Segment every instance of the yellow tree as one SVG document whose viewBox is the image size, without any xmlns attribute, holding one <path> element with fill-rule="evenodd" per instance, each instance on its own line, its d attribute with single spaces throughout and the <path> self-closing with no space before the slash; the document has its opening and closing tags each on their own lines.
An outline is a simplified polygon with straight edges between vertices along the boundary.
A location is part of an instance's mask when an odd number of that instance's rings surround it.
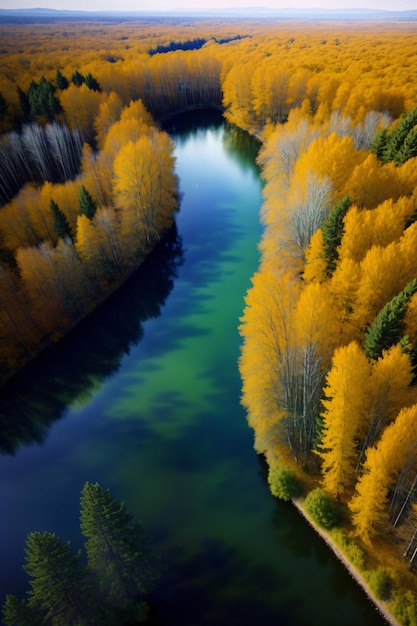
<svg viewBox="0 0 417 626">
<path fill-rule="evenodd" d="M 306 462 L 311 452 L 317 432 L 321 407 L 320 403 L 325 374 L 329 367 L 334 347 L 334 335 L 338 336 L 331 302 L 327 296 L 327 285 L 317 282 L 304 285 L 301 289 L 298 301 L 296 305 L 293 323 L 296 331 L 300 365 L 299 384 L 301 396 L 300 401 L 300 413 L 298 417 L 298 427 L 301 433 L 300 440 L 303 446 L 304 462 Z"/>
<path fill-rule="evenodd" d="M 327 261 L 324 248 L 324 241 L 323 232 L 320 227 L 312 236 L 309 244 L 305 252 L 305 261 L 303 271 L 303 280 L 307 282 L 312 282 L 317 281 L 321 282 L 327 280 Z"/>
<path fill-rule="evenodd" d="M 393 298 L 415 276 L 415 259 L 407 259 L 404 250 L 412 241 L 412 237 L 407 238 L 407 242 L 403 242 L 404 237 L 398 242 L 394 242 L 385 247 L 373 246 L 367 253 L 360 264 L 361 273 L 356 292 L 356 301 L 352 318 L 358 329 L 365 330 L 374 320 L 383 306 Z M 409 270 L 408 265 L 414 270 L 414 274 Z"/>
<path fill-rule="evenodd" d="M 101 251 L 107 262 L 108 266 L 112 267 L 113 272 L 119 270 L 125 259 L 120 233 L 120 223 L 117 217 L 116 211 L 111 207 L 104 207 L 98 209 L 93 221 L 100 234 Z"/>
<path fill-rule="evenodd" d="M 112 187 L 113 161 L 114 155 L 110 155 L 104 151 L 98 152 L 93 151 L 89 144 L 84 144 L 81 165 L 82 175 L 81 179 L 83 184 L 90 190 L 92 194 L 97 200 L 99 206 L 105 206 L 112 203 Z M 78 215 L 78 200 L 74 205 L 77 209 Z M 79 184 L 78 186 L 78 194 L 79 192 Z"/>
<path fill-rule="evenodd" d="M 359 161 L 350 176 L 346 178 L 345 187 L 345 193 L 348 193 L 353 203 L 357 204 L 360 208 L 365 207 L 371 209 L 377 206 L 382 202 L 390 198 L 397 200 L 400 195 L 400 187 L 397 169 L 393 164 L 382 164 L 373 153 L 369 153 L 364 159 Z"/>
<path fill-rule="evenodd" d="M 244 58 L 245 60 L 234 64 L 225 78 L 222 85 L 223 91 L 223 103 L 226 109 L 226 118 L 246 130 L 248 130 L 256 126 L 256 114 L 254 109 L 251 88 L 251 81 L 255 63 L 253 59 Z"/>
<path fill-rule="evenodd" d="M 274 123 L 280 123 L 284 122 L 288 114 L 289 108 L 289 96 L 290 82 L 294 72 L 289 67 L 283 67 L 278 63 L 274 57 L 267 57 L 253 72 L 252 80 L 253 106 L 256 114 L 262 125 L 268 120 Z"/>
<path fill-rule="evenodd" d="M 360 264 L 349 258 L 346 258 L 339 261 L 329 283 L 329 293 L 328 297 L 331 298 L 335 313 L 335 317 L 339 320 L 340 330 L 339 344 L 346 344 L 355 339 L 360 340 L 363 334 L 357 326 L 353 316 L 357 305 L 357 298 L 356 294 L 362 273 Z"/>
<path fill-rule="evenodd" d="M 366 157 L 366 152 L 355 150 L 353 139 L 349 136 L 339 137 L 336 132 L 333 132 L 325 138 L 321 137 L 313 141 L 306 152 L 301 155 L 296 165 L 295 172 L 299 180 L 302 180 L 308 171 L 315 171 L 321 178 L 328 177 L 333 185 L 333 196 L 331 200 L 332 204 L 335 204 L 345 196 L 350 194 L 346 189 L 346 182 L 350 177 L 355 167 Z"/>
<path fill-rule="evenodd" d="M 327 375 L 323 402 L 324 410 L 322 414 L 323 424 L 323 430 L 320 446 L 318 453 L 322 460 L 323 486 L 330 494 L 338 497 L 353 486 L 355 481 L 358 455 L 357 446 L 360 432 L 364 429 L 369 409 L 369 393 L 370 365 L 363 351 L 356 342 L 352 342 L 348 345 L 340 348 L 335 351 L 332 361 L 332 366 Z"/>
<path fill-rule="evenodd" d="M 414 214 L 414 202 L 409 198 L 401 198 L 396 202 L 390 199 L 383 202 L 374 209 L 370 210 L 362 210 L 355 206 L 351 206 L 344 219 L 344 232 L 341 244 L 339 248 L 339 258 L 346 257 L 361 261 L 371 247 L 376 246 L 384 247 L 401 237 L 407 220 Z"/>
<path fill-rule="evenodd" d="M 107 274 L 107 268 L 101 251 L 102 233 L 86 215 L 79 215 L 77 219 L 77 226 L 75 248 L 81 260 L 85 267 L 86 272 L 94 279 L 97 286 L 102 286 L 103 281 L 105 282 Z"/>
<path fill-rule="evenodd" d="M 395 492 L 395 488 L 403 472 L 414 475 L 417 468 L 417 404 L 412 406 L 401 410 L 393 423 L 386 428 L 377 446 L 368 449 L 362 475 L 358 481 L 355 494 L 350 502 L 349 507 L 352 512 L 352 521 L 358 535 L 367 543 L 379 532 L 387 529 L 389 518 L 389 493 Z"/>
<path fill-rule="evenodd" d="M 102 149 L 105 139 L 110 128 L 119 118 L 123 105 L 122 101 L 116 93 L 112 91 L 101 104 L 100 102 L 98 113 L 94 122 L 94 126 L 96 134 L 98 148 Z"/>
<path fill-rule="evenodd" d="M 67 321 L 64 304 L 60 296 L 57 292 L 55 284 L 55 269 L 50 261 L 51 248 L 44 243 L 41 247 L 19 248 L 16 257 L 20 274 L 22 278 L 22 286 L 26 297 L 30 300 L 32 315 L 38 326 L 45 333 L 50 332 L 53 336 L 53 330 L 59 327 L 62 320 L 66 325 Z"/>
<path fill-rule="evenodd" d="M 67 90 L 61 92 L 60 96 L 60 100 L 65 112 L 65 119 L 68 125 L 72 128 L 78 128 L 83 134 L 85 139 L 90 142 L 94 142 L 95 137 L 94 124 L 95 119 L 99 111 L 100 104 L 106 99 L 106 95 L 97 91 L 91 90 L 84 84 L 78 87 L 72 83 Z"/>
<path fill-rule="evenodd" d="M 176 179 L 174 171 L 173 145 L 168 134 L 156 131 L 150 136 L 141 137 L 138 141 L 125 144 L 120 150 L 114 161 L 114 185 L 115 203 L 120 210 L 123 240 L 132 254 L 141 256 L 159 237 L 162 232 L 172 224 L 173 213 L 177 206 L 176 194 Z"/>
<path fill-rule="evenodd" d="M 320 388 L 321 362 L 311 335 L 312 330 L 311 323 L 306 319 L 300 321 L 300 335 L 308 335 L 309 341 L 300 346 L 296 326 L 293 322 L 296 311 L 299 284 L 290 276 L 277 277 L 271 272 L 263 271 L 256 273 L 252 280 L 253 285 L 245 299 L 246 305 L 239 329 L 244 341 L 239 364 L 242 381 L 242 404 L 246 408 L 249 424 L 255 432 L 255 449 L 259 452 L 271 452 L 275 454 L 291 455 L 295 461 L 304 463 L 309 452 L 308 446 L 314 434 L 316 411 L 308 413 Z"/>
<path fill-rule="evenodd" d="M 411 385 L 413 377 L 412 366 L 409 356 L 399 343 L 384 351 L 381 357 L 372 363 L 369 390 L 369 416 L 364 429 L 359 464 L 362 462 L 366 449 L 376 443 L 385 427 L 394 420 L 400 409 L 415 402 L 416 391 Z"/>
</svg>

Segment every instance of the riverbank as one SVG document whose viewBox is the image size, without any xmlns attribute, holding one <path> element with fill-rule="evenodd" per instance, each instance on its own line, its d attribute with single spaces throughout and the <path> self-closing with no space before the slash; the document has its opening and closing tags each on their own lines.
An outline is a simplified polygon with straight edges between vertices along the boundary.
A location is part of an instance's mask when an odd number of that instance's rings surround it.
<svg viewBox="0 0 417 626">
<path fill-rule="evenodd" d="M 401 626 L 399 622 L 394 618 L 388 610 L 386 604 L 375 597 L 361 573 L 357 570 L 347 558 L 336 544 L 326 532 L 316 524 L 303 508 L 299 500 L 293 499 L 293 503 L 297 510 L 324 541 L 344 566 L 349 573 L 362 588 L 372 603 L 375 605 L 376 609 L 383 617 L 390 626 Z"/>
</svg>

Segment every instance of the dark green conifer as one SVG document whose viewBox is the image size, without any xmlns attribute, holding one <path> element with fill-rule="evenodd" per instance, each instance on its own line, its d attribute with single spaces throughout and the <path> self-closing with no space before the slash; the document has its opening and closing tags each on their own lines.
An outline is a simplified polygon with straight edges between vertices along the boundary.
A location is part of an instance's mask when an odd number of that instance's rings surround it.
<svg viewBox="0 0 417 626">
<path fill-rule="evenodd" d="M 397 165 L 401 165 L 410 159 L 417 156 L 417 126 L 408 132 L 405 138 L 401 147 L 397 153 L 394 160 Z"/>
<path fill-rule="evenodd" d="M 32 80 L 29 86 L 27 97 L 30 105 L 30 116 L 34 118 L 43 116 L 49 120 L 53 120 L 58 113 L 62 111 L 61 104 L 54 94 L 55 94 L 56 88 L 52 83 L 43 76 L 38 83 Z"/>
<path fill-rule="evenodd" d="M 56 202 L 52 198 L 50 201 L 50 207 L 52 212 L 53 220 L 53 226 L 55 235 L 57 240 L 60 239 L 66 240 L 64 239 L 68 238 L 72 239 L 72 235 L 70 227 L 67 219 L 65 215 Z"/>
<path fill-rule="evenodd" d="M 387 128 L 383 128 L 377 133 L 371 143 L 371 150 L 377 157 L 381 161 L 385 161 L 385 154 L 387 146 L 388 138 L 388 132 Z"/>
<path fill-rule="evenodd" d="M 92 220 L 95 214 L 97 209 L 97 205 L 95 201 L 91 195 L 86 188 L 82 185 L 80 190 L 79 199 L 79 215 L 85 215 L 88 219 Z"/>
<path fill-rule="evenodd" d="M 71 79 L 72 83 L 79 87 L 80 86 L 85 82 L 85 78 L 84 75 L 77 70 L 73 73 L 73 74 Z"/>
<path fill-rule="evenodd" d="M 417 155 L 417 108 L 416 108 L 404 114 L 390 133 L 387 129 L 382 129 L 375 137 L 371 145 L 372 150 L 382 162 L 388 162 L 393 161 L 398 165 L 400 165 L 409 159 Z"/>
<path fill-rule="evenodd" d="M 62 91 L 67 89 L 69 85 L 69 82 L 67 78 L 62 74 L 60 70 L 57 70 L 56 76 L 56 80 L 55 81 L 57 89 L 62 90 Z"/>
<path fill-rule="evenodd" d="M 18 95 L 19 103 L 22 110 L 23 117 L 23 121 L 26 121 L 30 119 L 31 111 L 31 109 L 28 97 L 26 93 L 19 87 L 17 87 L 17 91 Z"/>
<path fill-rule="evenodd" d="M 322 230 L 324 242 L 324 250 L 327 266 L 327 274 L 331 276 L 336 267 L 336 265 L 338 258 L 338 248 L 341 243 L 344 231 L 344 218 L 350 206 L 350 200 L 347 195 L 344 199 L 339 202 L 336 206 L 332 208 L 322 225 Z"/>
<path fill-rule="evenodd" d="M 87 73 L 85 77 L 85 83 L 88 88 L 95 91 L 101 92 L 102 90 L 99 83 L 96 78 L 93 77 L 91 73 Z"/>
<path fill-rule="evenodd" d="M 75 555 L 71 551 L 70 542 L 63 544 L 55 534 L 44 532 L 33 532 L 28 535 L 26 546 L 26 564 L 24 568 L 30 577 L 29 605 L 40 608 L 45 615 L 45 619 L 54 625 L 72 624 L 70 626 L 85 626 L 89 624 L 97 624 L 94 607 L 92 605 L 93 589 L 89 571 L 84 567 L 80 567 L 79 562 L 81 551 Z"/>
<path fill-rule="evenodd" d="M 27 599 L 21 599 L 9 594 L 6 597 L 2 609 L 2 618 L 5 626 L 43 626 L 46 622 L 44 616 L 38 608 L 30 605 Z"/>
<path fill-rule="evenodd" d="M 387 349 L 401 341 L 404 335 L 404 319 L 407 308 L 408 301 L 417 290 L 417 279 L 414 279 L 405 287 L 403 291 L 389 301 L 381 310 L 373 323 L 366 331 L 364 345 L 367 356 L 372 359 L 378 359 L 382 354 L 383 350 Z"/>
<path fill-rule="evenodd" d="M 7 115 L 8 111 L 8 105 L 2 93 L 0 91 L 0 120 L 1 120 Z"/>
<path fill-rule="evenodd" d="M 149 539 L 144 533 L 141 522 L 134 521 L 132 514 L 127 510 L 124 502 L 119 502 L 113 498 L 108 489 L 103 490 L 98 483 L 93 484 L 86 482 L 81 494 L 81 531 L 87 539 L 85 545 L 89 566 L 97 575 L 100 588 L 107 598 L 109 602 L 118 606 L 128 605 L 150 591 L 159 577 L 159 564 L 151 548 Z"/>
</svg>

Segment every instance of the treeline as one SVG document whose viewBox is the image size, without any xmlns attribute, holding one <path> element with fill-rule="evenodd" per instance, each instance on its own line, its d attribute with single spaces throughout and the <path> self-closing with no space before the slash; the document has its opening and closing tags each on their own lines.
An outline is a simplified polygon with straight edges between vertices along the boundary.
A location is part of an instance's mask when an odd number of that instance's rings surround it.
<svg viewBox="0 0 417 626">
<path fill-rule="evenodd" d="M 406 588 L 416 589 L 413 581 L 399 578 L 401 556 L 412 566 L 416 556 L 417 452 L 417 328 L 416 324 L 417 288 L 417 220 L 416 108 L 392 122 L 383 114 L 370 111 L 359 125 L 352 119 L 334 114 L 322 124 L 301 108 L 290 113 L 286 124 L 276 126 L 262 146 L 259 161 L 266 181 L 262 217 L 265 228 L 261 244 L 262 260 L 246 299 L 246 305 L 240 329 L 244 341 L 239 365 L 243 383 L 243 403 L 255 435 L 255 449 L 267 457 L 272 492 L 283 497 L 300 494 L 300 484 L 311 484 L 311 476 L 318 476 L 315 482 L 342 512 L 340 519 L 350 521 L 350 533 L 374 555 L 384 579 L 385 599 L 392 584 L 392 609 L 402 623 L 417 624 L 415 601 Z M 381 549 L 380 538 L 392 545 Z"/>
<path fill-rule="evenodd" d="M 171 41 L 169 44 L 165 45 L 160 44 L 153 48 L 148 51 L 151 56 L 155 54 L 164 53 L 180 50 L 193 50 L 200 49 L 208 41 L 203 38 L 194 38 L 193 40 L 183 41 L 184 42 Z"/>
<path fill-rule="evenodd" d="M 198 37 L 191 40 L 183 41 L 171 41 L 168 45 L 160 44 L 149 50 L 149 55 L 164 53 L 180 50 L 186 51 L 189 50 L 197 50 L 203 47 L 210 40 Z M 228 42 L 242 39 L 241 34 L 233 37 L 219 38 L 213 37 L 211 41 L 215 43 L 223 44 Z"/>
<path fill-rule="evenodd" d="M 25 598 L 7 595 L 2 608 L 4 626 L 61 626 L 65 624 L 76 626 L 108 626 L 146 622 L 149 611 L 147 598 L 161 574 L 161 564 L 141 523 L 135 520 L 124 504 L 114 499 L 108 489 L 104 490 L 100 485 L 87 482 L 81 492 L 80 528 L 85 540 L 84 546 L 87 565 L 82 564 L 82 551 L 72 552 L 70 542 L 64 543 L 53 533 L 36 531 L 29 533 L 26 543 L 26 563 L 23 567 L 30 578 L 30 587 Z"/>
<path fill-rule="evenodd" d="M 0 77 L 0 90 L 9 112 L 1 117 L 0 124 L 4 131 L 10 130 L 10 113 L 21 109 L 16 85 L 26 93 L 32 80 L 39 82 L 41 76 L 55 84 L 57 69 L 71 85 L 58 96 L 69 127 L 77 125 L 89 142 L 94 135 L 87 121 L 92 109 L 98 106 L 100 93 L 89 90 L 89 94 L 71 82 L 75 69 L 85 77 L 91 74 L 104 94 L 117 93 L 125 106 L 132 100 L 140 98 L 155 118 L 189 107 L 210 103 L 225 106 L 229 120 L 248 130 L 256 131 L 285 120 L 292 108 L 302 106 L 322 122 L 336 111 L 359 123 L 370 110 L 389 113 L 394 119 L 414 107 L 417 96 L 411 61 L 416 54 L 412 28 L 404 24 L 390 28 L 386 25 L 347 24 L 340 28 L 334 25 L 300 25 L 296 23 L 254 23 L 237 20 L 226 23 L 204 20 L 177 24 L 171 22 L 107 24 L 105 30 L 96 21 L 81 29 L 79 23 L 55 24 L 54 38 L 49 37 L 51 27 L 47 25 L 35 37 L 29 27 L 4 24 L 2 42 L 3 58 L 7 58 L 9 71 Z M 206 44 L 199 50 L 179 50 L 164 54 L 149 55 L 149 49 L 203 38 Z M 22 44 L 30 53 L 22 57 Z"/>
<path fill-rule="evenodd" d="M 42 179 L 48 180 L 47 164 L 53 167 L 51 144 L 41 140 L 68 135 L 75 138 L 64 146 L 58 156 L 68 170 L 73 162 L 73 175 L 77 167 L 73 145 L 78 137 L 77 155 L 81 163 L 80 175 L 59 185 L 46 182 L 40 185 L 28 184 L 0 212 L 0 270 L 2 285 L 0 300 L 0 334 L 2 345 L 0 377 L 4 380 L 51 342 L 55 342 L 116 288 L 143 260 L 163 233 L 171 226 L 177 205 L 177 183 L 174 171 L 173 145 L 167 134 L 159 130 L 140 101 L 135 101 L 124 107 L 114 92 L 106 98 L 95 120 L 96 137 L 101 149 L 95 151 L 85 142 L 81 148 L 79 131 L 60 126 L 55 122 L 43 128 L 35 123 L 24 128 L 20 137 L 25 138 L 37 165 L 42 168 Z M 17 137 L 12 145 L 23 160 L 29 153 L 22 144 Z M 65 157 L 69 150 L 74 158 Z"/>
</svg>

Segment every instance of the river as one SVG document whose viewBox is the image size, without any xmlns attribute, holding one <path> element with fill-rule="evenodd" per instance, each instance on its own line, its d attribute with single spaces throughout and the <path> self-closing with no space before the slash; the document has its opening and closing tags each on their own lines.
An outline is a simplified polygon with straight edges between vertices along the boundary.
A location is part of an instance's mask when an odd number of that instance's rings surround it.
<svg viewBox="0 0 417 626">
<path fill-rule="evenodd" d="M 224 124 L 219 115 L 204 113 L 171 120 L 168 129 L 175 142 L 181 201 L 175 227 L 139 271 L 103 306 L 3 390 L 1 403 L 0 462 L 1 531 L 0 600 L 7 593 L 23 594 L 28 581 L 23 571 L 25 535 L 34 530 L 54 532 L 77 549 L 83 544 L 79 529 L 79 495 L 85 481 L 98 482 L 130 508 L 152 537 L 166 564 L 164 575 L 152 598 L 154 624 L 160 626 L 353 626 L 379 626 L 386 623 L 329 550 L 290 504 L 272 498 L 266 482 L 264 464 L 254 451 L 252 436 L 240 403 L 240 382 L 237 363 L 241 341 L 237 329 L 244 305 L 244 297 L 258 262 L 257 243 L 261 235 L 258 217 L 261 200 L 261 181 L 255 164 L 256 144 L 248 135 Z"/>
</svg>

